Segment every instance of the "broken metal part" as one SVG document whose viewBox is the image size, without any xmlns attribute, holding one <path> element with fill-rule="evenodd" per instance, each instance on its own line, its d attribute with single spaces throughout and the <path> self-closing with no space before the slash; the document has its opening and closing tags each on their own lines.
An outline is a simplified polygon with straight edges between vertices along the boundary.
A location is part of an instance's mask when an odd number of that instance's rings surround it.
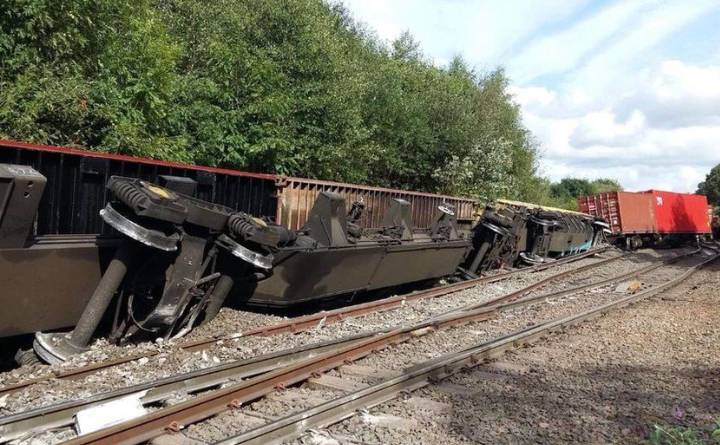
<svg viewBox="0 0 720 445">
<path fill-rule="evenodd" d="M 242 212 L 238 212 L 229 216 L 227 223 L 227 230 L 234 238 L 272 248 L 276 248 L 280 245 L 286 245 L 291 243 L 296 237 L 294 233 L 283 227 L 265 222 L 265 221 Z"/>
<path fill-rule="evenodd" d="M 531 265 L 540 264 L 546 261 L 545 260 L 545 259 L 534 254 L 530 252 L 522 252 L 518 255 L 524 262 Z"/>
<path fill-rule="evenodd" d="M 385 229 L 382 233 L 393 238 L 409 241 L 413 241 L 412 223 L 411 204 L 406 200 L 398 198 L 393 198 L 390 202 L 390 206 L 384 216 L 382 224 Z"/>
<path fill-rule="evenodd" d="M 434 223 L 430 226 L 430 236 L 433 241 L 446 241 L 460 239 L 457 228 L 457 221 L 454 209 L 450 204 L 444 204 L 437 207 L 439 212 L 436 216 Z"/>
<path fill-rule="evenodd" d="M 106 223 L 123 234 L 145 245 L 169 252 L 177 250 L 177 243 L 180 237 L 176 233 L 169 236 L 157 230 L 145 228 L 129 219 L 116 210 L 109 202 L 105 208 L 100 211 L 101 216 Z"/>
<path fill-rule="evenodd" d="M 217 272 L 215 278 L 217 281 L 211 291 L 207 292 L 203 297 L 190 311 L 183 324 L 178 328 L 177 333 L 172 336 L 173 339 L 180 338 L 186 335 L 195 327 L 197 319 L 203 314 L 202 324 L 211 320 L 217 315 L 232 287 L 235 282 L 227 275 L 220 276 Z"/>
<path fill-rule="evenodd" d="M 344 198 L 340 195 L 335 193 L 323 191 L 317 197 L 309 214 L 306 222 L 301 231 L 305 233 L 317 241 L 319 245 L 334 247 L 347 246 L 349 243 L 347 236 L 347 217 Z"/>
<path fill-rule="evenodd" d="M 227 250 L 233 255 L 257 267 L 267 270 L 272 269 L 273 255 L 271 254 L 263 255 L 257 252 L 251 250 L 238 243 L 226 235 L 222 234 L 217 238 L 216 243 Z"/>
<path fill-rule="evenodd" d="M 161 330 L 167 330 L 167 337 L 171 334 L 172 329 L 178 324 L 181 316 L 192 299 L 196 295 L 197 285 L 201 279 L 209 262 L 203 260 L 205 256 L 204 253 L 207 241 L 204 237 L 198 237 L 185 234 L 182 240 L 181 246 L 173 264 L 169 266 L 169 277 L 164 286 L 162 295 L 154 308 L 142 321 L 138 321 L 137 325 L 143 330 L 157 332 Z"/>
<path fill-rule="evenodd" d="M 203 322 L 203 324 L 213 319 L 218 314 L 234 284 L 234 280 L 228 275 L 221 275 L 218 279 L 211 293 L 208 298 L 208 302 L 205 311 L 205 316 Z"/>
<path fill-rule="evenodd" d="M 69 345 L 73 348 L 80 349 L 87 347 L 91 338 L 98 326 L 113 297 L 120 286 L 126 274 L 134 252 L 134 246 L 128 241 L 121 246 L 116 252 L 114 258 L 112 259 L 84 310 L 68 341 Z"/>
<path fill-rule="evenodd" d="M 14 356 L 15 363 L 20 366 L 32 366 L 41 363 L 37 355 L 32 348 L 28 349 L 18 349 Z"/>
</svg>

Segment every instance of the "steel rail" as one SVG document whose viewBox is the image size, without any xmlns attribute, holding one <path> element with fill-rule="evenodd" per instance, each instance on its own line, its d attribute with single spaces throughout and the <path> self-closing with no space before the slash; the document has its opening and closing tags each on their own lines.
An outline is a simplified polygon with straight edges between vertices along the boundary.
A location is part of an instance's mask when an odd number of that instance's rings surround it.
<svg viewBox="0 0 720 445">
<path fill-rule="evenodd" d="M 95 395 L 82 400 L 74 400 L 26 411 L 0 419 L 0 441 L 16 439 L 31 433 L 72 424 L 74 415 L 80 411 L 93 406 L 136 393 L 148 391 L 140 400 L 143 405 L 161 401 L 178 392 L 190 393 L 212 388 L 228 381 L 251 377 L 267 371 L 312 357 L 333 347 L 337 347 L 388 332 L 387 328 L 352 336 L 278 352 L 243 360 L 238 360 L 228 363 L 133 386 Z M 503 310 L 532 302 L 536 299 L 527 299 L 521 303 L 502 303 L 503 297 L 498 297 L 476 306 L 489 308 L 486 312 Z M 447 314 L 442 314 L 425 321 L 438 319 Z M 427 326 L 416 324 L 417 328 Z M 546 294 L 543 298 L 552 297 Z"/>
<path fill-rule="evenodd" d="M 716 255 L 692 267 L 674 279 L 649 289 L 577 314 L 539 324 L 464 350 L 456 353 L 452 353 L 409 368 L 402 375 L 362 389 L 298 413 L 275 421 L 217 443 L 217 445 L 246 445 L 278 443 L 298 437 L 310 428 L 323 428 L 352 416 L 360 409 L 367 409 L 392 399 L 402 392 L 414 390 L 463 370 L 474 367 L 507 351 L 536 341 L 550 334 L 598 317 L 609 312 L 629 305 L 675 287 L 690 277 L 704 266 L 718 259 L 720 255 Z"/>
<path fill-rule="evenodd" d="M 457 308 L 438 315 L 440 317 L 458 312 L 467 311 L 483 307 L 491 307 L 495 304 L 505 302 L 516 302 L 502 305 L 508 308 L 534 301 L 541 300 L 547 298 L 555 298 L 585 290 L 604 286 L 616 283 L 621 282 L 631 277 L 637 277 L 665 266 L 670 265 L 699 253 L 701 249 L 692 251 L 669 258 L 661 259 L 657 264 L 653 264 L 599 281 L 531 297 L 525 297 L 529 292 L 538 288 L 537 283 L 524 288 L 482 303 L 472 303 L 463 307 Z"/>
<path fill-rule="evenodd" d="M 159 410 L 142 417 L 93 433 L 76 438 L 68 443 L 73 444 L 98 443 L 136 443 L 151 439 L 167 431 L 179 430 L 185 425 L 199 421 L 223 411 L 257 399 L 278 388 L 301 382 L 312 376 L 365 356 L 389 345 L 445 327 L 466 323 L 487 318 L 495 312 L 493 308 L 482 308 L 459 314 L 453 314 L 441 319 L 426 323 L 420 327 L 408 327 L 395 330 L 321 356 L 256 377 L 231 387 L 220 389 L 174 406 Z M 667 283 L 652 289 L 653 291 L 667 287 Z M 646 295 L 646 291 L 635 295 Z"/>
<path fill-rule="evenodd" d="M 144 416 L 98 431 L 77 437 L 66 443 L 75 445 L 82 444 L 133 444 L 149 440 L 167 431 L 177 430 L 184 426 L 207 418 L 233 407 L 238 407 L 245 403 L 258 399 L 275 390 L 304 381 L 313 376 L 361 358 L 391 345 L 449 326 L 487 319 L 493 315 L 493 311 L 479 310 L 427 324 L 419 328 L 400 328 L 304 361 L 251 378 L 240 383 L 205 394 L 200 395 L 193 399 L 152 412 Z"/>
<path fill-rule="evenodd" d="M 148 382 L 93 396 L 87 399 L 64 402 L 56 405 L 23 412 L 0 420 L 0 441 L 19 438 L 30 433 L 71 424 L 75 414 L 84 409 L 125 396 L 143 391 L 148 393 L 139 399 L 143 405 L 161 401 L 178 392 L 191 393 L 212 388 L 231 380 L 246 378 L 317 355 L 321 352 L 388 332 L 387 328 L 353 336 L 264 355 L 251 359 L 240 360 L 209 368 L 169 377 L 153 382 Z M 653 265 L 607 280 L 560 291 L 555 296 L 551 293 L 503 304 L 504 297 L 499 297 L 476 306 L 485 308 L 485 312 L 501 311 L 532 303 L 537 300 L 563 295 L 591 287 L 604 285 L 609 281 L 621 281 L 629 275 L 638 275 L 696 253 L 692 252 L 665 261 L 658 265 Z M 419 329 L 428 326 L 428 322 L 445 319 L 452 314 L 446 313 L 429 319 L 413 327 Z"/>
<path fill-rule="evenodd" d="M 203 349 L 220 341 L 232 340 L 239 337 L 272 335 L 288 332 L 298 332 L 314 328 L 319 324 L 328 324 L 349 318 L 401 307 L 405 302 L 437 297 L 456 292 L 485 283 L 490 283 L 506 279 L 519 273 L 535 272 L 570 263 L 607 251 L 610 247 L 603 247 L 549 263 L 526 268 L 513 270 L 489 276 L 429 289 L 404 295 L 390 297 L 375 301 L 369 302 L 295 318 L 279 323 L 251 329 L 243 333 L 184 342 L 178 346 L 181 350 L 194 351 Z M 52 379 L 76 379 L 113 367 L 141 359 L 158 355 L 160 351 L 148 351 L 133 354 L 72 369 L 56 371 L 51 374 L 30 379 L 0 387 L 0 397 L 20 390 L 32 385 Z M 578 272 L 624 258 L 627 254 L 603 260 L 558 274 L 556 278 L 550 277 L 541 281 L 541 284 L 566 276 L 571 272 Z"/>
<path fill-rule="evenodd" d="M 52 405 L 33 409 L 0 418 L 0 443 L 22 438 L 29 434 L 71 425 L 76 414 L 82 410 L 130 395 L 145 392 L 145 395 L 139 398 L 142 405 L 159 402 L 177 394 L 188 394 L 216 387 L 231 380 L 248 378 L 284 366 L 314 357 L 333 348 L 366 339 L 367 335 L 361 334 L 332 341 L 317 343 L 254 357 L 172 376 L 94 395 L 83 399 L 70 400 Z"/>
</svg>

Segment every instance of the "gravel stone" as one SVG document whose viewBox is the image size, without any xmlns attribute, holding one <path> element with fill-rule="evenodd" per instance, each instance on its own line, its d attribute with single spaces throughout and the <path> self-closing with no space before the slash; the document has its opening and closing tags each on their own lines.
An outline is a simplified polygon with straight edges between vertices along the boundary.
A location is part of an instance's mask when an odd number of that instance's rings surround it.
<svg viewBox="0 0 720 445">
<path fill-rule="evenodd" d="M 0 410 L 0 416 L 78 398 L 181 373 L 209 367 L 230 361 L 370 331 L 414 323 L 449 310 L 485 301 L 523 287 L 559 272 L 595 262 L 598 258 L 589 258 L 539 272 L 519 273 L 506 280 L 476 287 L 437 298 L 406 303 L 401 308 L 350 319 L 296 334 L 284 334 L 267 337 L 240 337 L 220 342 L 206 350 L 193 353 L 177 349 L 177 341 L 146 343 L 125 347 L 116 347 L 98 339 L 91 351 L 63 365 L 22 368 L 0 375 L 0 382 L 5 384 L 54 371 L 71 368 L 142 351 L 157 351 L 158 355 L 104 370 L 77 380 L 49 380 L 10 395 Z M 471 345 L 540 321 L 575 312 L 621 296 L 609 289 L 595 289 L 549 302 L 543 302 L 501 313 L 497 318 L 483 323 L 475 323 L 421 337 L 358 361 L 360 365 L 389 369 L 402 369 L 420 361 Z M 569 285 L 566 280 L 554 282 L 532 293 L 540 294 L 603 279 L 643 267 L 661 257 L 677 254 L 679 250 L 657 251 L 644 250 L 593 270 L 573 275 Z M 283 318 L 224 308 L 216 319 L 192 332 L 189 337 L 196 339 L 242 331 L 254 327 L 277 322 Z M 183 433 L 196 432 L 195 440 L 200 440 L 217 428 L 218 419 L 233 415 L 233 411 L 214 418 L 206 431 L 202 428 L 207 422 L 191 427 Z M 643 279 L 662 280 L 671 268 L 665 267 Z M 280 406 L 268 416 L 287 415 L 292 409 Z M 274 399 L 265 399 L 252 405 L 253 410 L 265 403 L 273 406 L 279 402 Z M 45 442 L 52 443 L 67 439 L 63 430 L 62 437 L 49 435 Z M 228 433 L 237 432 L 234 427 L 218 430 Z M 244 415 L 245 409 L 239 409 L 235 415 Z M 418 431 L 425 431 L 424 425 L 418 425 Z M 613 250 L 606 257 L 620 254 Z M 367 437 L 371 443 L 379 438 Z M 301 404 L 292 408 L 301 410 Z"/>
</svg>

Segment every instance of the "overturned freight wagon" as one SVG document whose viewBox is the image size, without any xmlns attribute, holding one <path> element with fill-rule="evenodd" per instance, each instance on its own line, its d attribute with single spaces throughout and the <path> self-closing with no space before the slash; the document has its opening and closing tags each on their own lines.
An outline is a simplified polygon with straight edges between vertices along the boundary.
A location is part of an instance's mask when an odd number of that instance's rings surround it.
<svg viewBox="0 0 720 445">
<path fill-rule="evenodd" d="M 608 222 L 612 241 L 630 248 L 638 248 L 644 245 L 653 245 L 659 243 L 674 243 L 693 240 L 711 234 L 711 209 L 704 195 L 652 190 L 640 192 L 610 192 L 578 197 L 578 205 L 581 211 L 602 218 Z"/>
<path fill-rule="evenodd" d="M 540 262 L 587 250 L 599 238 L 594 218 L 537 208 L 529 204 L 504 202 L 489 206 L 479 224 L 469 225 L 472 200 L 328 182 L 276 177 L 50 147 L 13 145 L 6 151 L 0 171 L 0 272 L 4 285 L 0 318 L 0 337 L 35 333 L 35 349 L 46 361 L 55 362 L 86 349 L 91 338 L 101 332 L 116 342 L 145 338 L 181 336 L 199 324 L 210 320 L 227 300 L 248 305 L 285 306 L 413 283 L 431 283 L 442 276 L 474 276 L 487 268 Z"/>
<path fill-rule="evenodd" d="M 604 240 L 604 236 L 608 226 L 602 219 L 588 214 L 516 201 L 500 200 L 487 205 L 478 223 L 473 231 L 472 245 L 467 260 L 463 266 L 475 272 L 497 268 L 536 264 L 586 251 Z"/>
</svg>

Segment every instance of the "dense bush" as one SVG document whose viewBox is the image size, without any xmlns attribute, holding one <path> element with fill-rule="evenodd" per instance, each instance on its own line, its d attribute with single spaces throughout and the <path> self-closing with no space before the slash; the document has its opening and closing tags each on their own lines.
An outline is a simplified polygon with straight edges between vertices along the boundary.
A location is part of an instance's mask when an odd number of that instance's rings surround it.
<svg viewBox="0 0 720 445">
<path fill-rule="evenodd" d="M 706 176 L 705 181 L 698 184 L 698 188 L 696 192 L 697 193 L 706 195 L 710 204 L 715 207 L 717 212 L 720 205 L 720 163 L 719 165 L 714 166 Z"/>
<path fill-rule="evenodd" d="M 563 178 L 559 183 L 552 183 L 546 182 L 544 188 L 547 189 L 541 192 L 545 197 L 539 201 L 549 205 L 572 210 L 578 210 L 577 199 L 580 196 L 586 196 L 600 193 L 624 190 L 617 180 L 604 178 L 592 180 L 581 178 Z"/>
<path fill-rule="evenodd" d="M 540 201 L 541 182 L 535 173 L 536 155 L 530 134 L 522 127 L 518 109 L 506 93 L 507 79 L 501 70 L 481 75 L 470 70 L 460 58 L 441 69 L 428 62 L 409 33 L 388 45 L 378 40 L 341 7 L 318 0 L 220 0 L 206 3 L 196 0 L 4 0 L 0 13 L 0 137 L 67 145 L 204 164 L 472 196 L 484 199 L 499 196 Z"/>
</svg>

